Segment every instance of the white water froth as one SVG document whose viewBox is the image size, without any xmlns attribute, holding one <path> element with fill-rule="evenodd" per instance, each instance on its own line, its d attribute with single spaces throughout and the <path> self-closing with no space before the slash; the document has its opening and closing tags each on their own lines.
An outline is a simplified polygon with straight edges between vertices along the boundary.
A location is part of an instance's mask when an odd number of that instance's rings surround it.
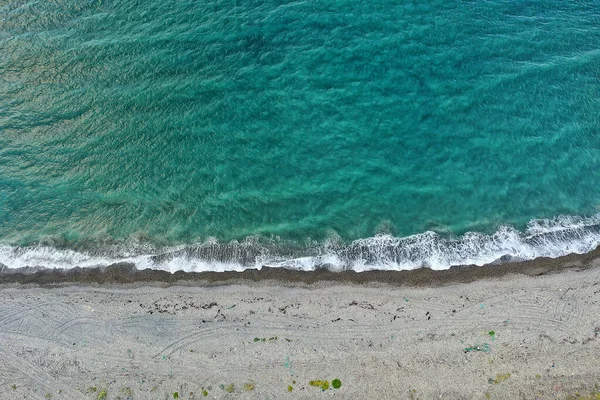
<svg viewBox="0 0 600 400">
<path fill-rule="evenodd" d="M 431 231 L 402 238 L 384 235 L 357 240 L 347 245 L 330 242 L 306 248 L 307 256 L 286 257 L 278 254 L 278 246 L 264 246 L 253 240 L 223 244 L 213 240 L 193 246 L 180 246 L 152 251 L 148 246 L 144 251 L 129 248 L 93 253 L 70 250 L 61 250 L 46 246 L 23 247 L 8 245 L 0 245 L 0 263 L 12 269 L 28 267 L 60 268 L 67 269 L 78 267 L 104 267 L 117 263 L 133 263 L 140 271 L 147 268 L 168 271 L 205 272 L 242 271 L 249 268 L 260 269 L 264 266 L 310 271 L 324 268 L 335 271 L 352 270 L 359 272 L 370 270 L 409 270 L 425 266 L 435 270 L 441 270 L 458 265 L 486 265 L 502 259 L 519 260 L 529 260 L 541 257 L 557 257 L 573 253 L 582 254 L 594 250 L 600 243 L 600 213 L 590 217 L 562 216 L 551 219 L 532 220 L 523 233 L 505 225 L 491 235 L 470 232 L 455 238 L 444 238 Z"/>
</svg>

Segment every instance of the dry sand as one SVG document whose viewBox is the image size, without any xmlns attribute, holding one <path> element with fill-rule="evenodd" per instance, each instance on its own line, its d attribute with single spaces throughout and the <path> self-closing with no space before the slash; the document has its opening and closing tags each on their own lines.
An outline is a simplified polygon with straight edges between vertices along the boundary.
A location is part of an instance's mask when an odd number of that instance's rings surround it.
<svg viewBox="0 0 600 400">
<path fill-rule="evenodd" d="M 168 286 L 163 283 L 86 285 L 62 284 L 51 286 L 24 285 L 4 279 L 0 291 L 0 399 L 180 399 L 223 398 L 292 399 L 296 398 L 391 399 L 526 399 L 600 395 L 600 268 L 596 259 L 585 268 L 573 268 L 541 276 L 509 275 L 433 286 L 390 285 L 379 282 L 352 283 L 328 281 L 309 284 L 277 280 L 241 281 L 224 285 L 197 281 Z M 310 385 L 310 381 L 328 381 L 328 390 Z M 341 387 L 333 388 L 333 379 L 339 379 Z"/>
</svg>

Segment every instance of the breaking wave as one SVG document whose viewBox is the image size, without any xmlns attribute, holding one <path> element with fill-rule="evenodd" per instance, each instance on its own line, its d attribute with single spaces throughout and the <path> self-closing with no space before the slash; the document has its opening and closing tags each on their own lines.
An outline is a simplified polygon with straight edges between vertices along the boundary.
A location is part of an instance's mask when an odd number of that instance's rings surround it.
<svg viewBox="0 0 600 400">
<path fill-rule="evenodd" d="M 524 231 L 519 231 L 509 226 L 503 226 L 491 235 L 472 232 L 459 236 L 445 237 L 431 231 L 405 237 L 396 237 L 389 235 L 379 235 L 346 243 L 336 239 L 300 246 L 273 240 L 250 237 L 245 240 L 226 243 L 211 239 L 199 244 L 170 247 L 155 247 L 137 243 L 109 246 L 88 251 L 55 248 L 47 245 L 28 246 L 0 245 L 0 263 L 11 269 L 29 267 L 58 268 L 69 269 L 75 267 L 101 267 L 121 262 L 133 263 L 137 269 L 154 269 L 170 271 L 203 272 L 241 271 L 248 268 L 277 267 L 308 271 L 320 269 L 365 271 L 370 270 L 408 270 L 423 267 L 440 270 L 459 265 L 483 265 L 500 262 L 529 260 L 541 257 L 557 257 L 573 253 L 582 254 L 594 250 L 600 242 L 600 213 L 590 217 L 562 216 L 550 219 L 531 220 Z"/>
</svg>

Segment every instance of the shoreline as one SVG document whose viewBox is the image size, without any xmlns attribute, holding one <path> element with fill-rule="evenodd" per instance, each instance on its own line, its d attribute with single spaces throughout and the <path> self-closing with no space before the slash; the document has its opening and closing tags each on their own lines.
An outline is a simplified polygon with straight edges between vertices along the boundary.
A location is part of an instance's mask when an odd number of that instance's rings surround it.
<svg viewBox="0 0 600 400">
<path fill-rule="evenodd" d="M 374 270 L 361 272 L 349 271 L 336 272 L 323 269 L 312 271 L 301 271 L 282 268 L 264 267 L 260 270 L 251 268 L 240 272 L 233 271 L 215 272 L 189 272 L 179 271 L 172 273 L 167 271 L 147 269 L 138 271 L 132 263 L 118 263 L 105 267 L 61 269 L 47 269 L 36 267 L 13 269 L 0 265 L 0 285 L 18 284 L 47 286 L 60 285 L 132 284 L 156 284 L 166 286 L 181 284 L 185 282 L 189 285 L 208 286 L 217 286 L 251 282 L 274 281 L 283 285 L 310 285 L 320 282 L 356 284 L 384 283 L 393 286 L 427 286 L 434 287 L 459 283 L 467 283 L 487 279 L 497 279 L 514 274 L 532 276 L 540 276 L 570 270 L 583 270 L 600 265 L 600 246 L 593 251 L 583 254 L 571 254 L 556 258 L 541 257 L 533 260 L 483 265 L 456 266 L 445 270 L 433 270 L 425 267 L 413 270 L 394 271 L 384 270 Z"/>
<path fill-rule="evenodd" d="M 281 268 L 309 272 L 319 270 L 366 272 L 376 270 L 388 271 L 411 270 L 427 267 L 437 271 L 445 270 L 453 266 L 487 266 L 519 261 L 561 257 L 570 254 L 584 254 L 594 250 L 600 242 L 600 212 L 590 216 L 562 215 L 548 219 L 532 219 L 522 231 L 508 225 L 501 225 L 492 233 L 470 231 L 457 235 L 450 233 L 427 231 L 406 236 L 397 236 L 387 233 L 351 240 L 333 236 L 323 240 L 293 241 L 266 236 L 248 236 L 239 240 L 221 241 L 216 238 L 207 238 L 194 242 L 170 243 L 156 243 L 151 240 L 105 240 L 96 242 L 92 239 L 72 242 L 50 238 L 34 243 L 0 243 L 0 268 L 4 265 L 15 269 L 22 268 L 25 274 L 41 269 L 99 268 L 130 263 L 140 270 L 151 269 L 168 271 L 203 272 L 239 271 L 264 267 Z"/>
</svg>

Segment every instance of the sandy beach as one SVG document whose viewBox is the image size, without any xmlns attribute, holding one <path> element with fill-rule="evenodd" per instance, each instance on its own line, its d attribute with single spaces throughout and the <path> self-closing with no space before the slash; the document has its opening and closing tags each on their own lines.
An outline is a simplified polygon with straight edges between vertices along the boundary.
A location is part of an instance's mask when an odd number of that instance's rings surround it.
<svg viewBox="0 0 600 400">
<path fill-rule="evenodd" d="M 292 272 L 252 271 L 236 275 L 218 275 L 222 279 L 188 275 L 159 279 L 156 272 L 146 271 L 146 281 L 139 276 L 129 279 L 126 267 L 66 274 L 59 272 L 2 276 L 0 319 L 0 399 L 197 399 L 202 398 L 279 399 L 292 398 L 405 399 L 536 399 L 598 398 L 600 394 L 600 265 L 596 252 L 587 255 L 495 266 L 460 268 L 442 272 L 414 271 L 387 275 L 312 273 L 296 275 Z"/>
</svg>

